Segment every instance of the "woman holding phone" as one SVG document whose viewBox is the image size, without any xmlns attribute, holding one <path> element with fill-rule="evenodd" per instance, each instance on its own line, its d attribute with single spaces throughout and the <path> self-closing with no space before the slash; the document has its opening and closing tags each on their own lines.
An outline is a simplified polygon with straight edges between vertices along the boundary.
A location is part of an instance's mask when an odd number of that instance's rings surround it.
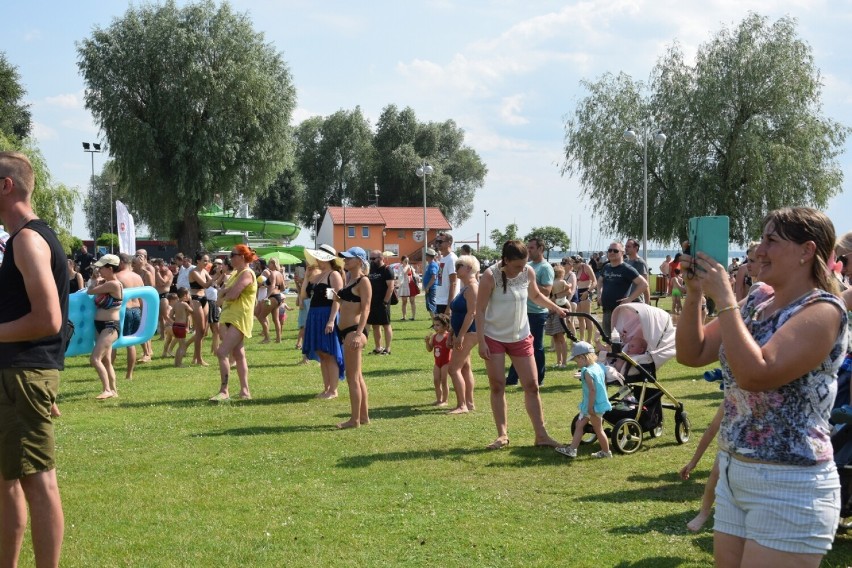
<svg viewBox="0 0 852 568">
<path fill-rule="evenodd" d="M 836 375 L 847 348 L 847 312 L 838 295 L 837 283 L 827 274 L 827 263 L 835 244 L 833 224 L 823 213 L 803 206 L 772 211 L 763 221 L 763 234 L 755 253 L 761 283 L 738 305 L 724 266 L 703 253 L 681 257 L 688 292 L 676 333 L 677 360 L 693 368 L 720 361 L 723 373 L 724 415 L 718 435 L 720 479 L 716 491 L 714 554 L 717 566 L 818 566 L 832 543 L 839 520 L 840 485 L 834 462 L 828 421 L 837 388 Z M 703 294 L 716 300 L 718 317 L 703 326 L 699 302 Z"/>
</svg>

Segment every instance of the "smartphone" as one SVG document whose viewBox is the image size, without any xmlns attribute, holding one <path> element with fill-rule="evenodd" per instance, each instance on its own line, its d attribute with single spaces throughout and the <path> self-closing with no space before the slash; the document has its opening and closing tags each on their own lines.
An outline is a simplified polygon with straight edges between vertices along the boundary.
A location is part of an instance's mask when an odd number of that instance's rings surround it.
<svg viewBox="0 0 852 568">
<path fill-rule="evenodd" d="M 688 232 L 690 244 L 691 254 L 696 255 L 699 251 L 711 257 L 725 268 L 728 264 L 729 242 L 729 216 L 704 216 L 690 218 L 688 224 Z"/>
</svg>

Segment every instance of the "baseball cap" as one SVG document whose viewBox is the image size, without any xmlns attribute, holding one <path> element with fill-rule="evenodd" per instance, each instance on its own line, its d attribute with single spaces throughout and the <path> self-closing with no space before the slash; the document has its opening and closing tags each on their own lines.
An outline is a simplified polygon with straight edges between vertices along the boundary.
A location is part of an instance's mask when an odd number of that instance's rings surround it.
<svg viewBox="0 0 852 568">
<path fill-rule="evenodd" d="M 120 263 L 120 260 L 118 256 L 111 254 L 105 254 L 93 265 L 97 267 L 102 267 L 106 265 L 109 265 L 114 267 L 118 267 Z"/>
<path fill-rule="evenodd" d="M 367 254 L 363 248 L 359 247 L 352 247 L 346 251 L 338 253 L 338 256 L 342 258 L 359 258 L 362 262 L 367 263 L 368 259 Z"/>
<path fill-rule="evenodd" d="M 428 256 L 432 256 L 433 257 L 437 256 L 437 252 L 432 248 L 426 248 L 425 254 Z"/>
<path fill-rule="evenodd" d="M 591 353 L 594 353 L 594 349 L 592 345 L 587 342 L 580 341 L 574 344 L 572 349 L 571 356 L 571 360 L 579 356 L 584 355 Z"/>
</svg>

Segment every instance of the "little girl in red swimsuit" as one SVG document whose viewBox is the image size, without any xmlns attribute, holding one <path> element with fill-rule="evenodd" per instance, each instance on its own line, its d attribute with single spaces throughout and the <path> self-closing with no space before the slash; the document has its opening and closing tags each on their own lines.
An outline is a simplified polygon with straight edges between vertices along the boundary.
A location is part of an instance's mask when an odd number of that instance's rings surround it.
<svg viewBox="0 0 852 568">
<path fill-rule="evenodd" d="M 434 333 L 425 337 L 426 349 L 434 354 L 433 376 L 436 398 L 434 406 L 443 407 L 447 405 L 448 393 L 448 370 L 451 353 L 451 337 L 449 316 L 445 314 L 436 314 L 433 319 L 433 326 Z"/>
</svg>

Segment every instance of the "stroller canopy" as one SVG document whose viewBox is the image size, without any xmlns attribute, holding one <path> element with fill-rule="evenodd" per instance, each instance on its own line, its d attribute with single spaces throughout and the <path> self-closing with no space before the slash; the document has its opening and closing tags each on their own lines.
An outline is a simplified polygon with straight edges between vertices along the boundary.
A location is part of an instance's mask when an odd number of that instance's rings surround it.
<svg viewBox="0 0 852 568">
<path fill-rule="evenodd" d="M 642 345 L 643 341 L 648 343 L 645 352 L 650 358 L 658 369 L 675 355 L 675 329 L 672 323 L 670 314 L 664 310 L 646 304 L 633 302 L 619 305 L 612 312 L 612 328 L 618 330 L 625 348 L 625 354 L 635 355 L 629 351 L 628 345 Z"/>
</svg>

